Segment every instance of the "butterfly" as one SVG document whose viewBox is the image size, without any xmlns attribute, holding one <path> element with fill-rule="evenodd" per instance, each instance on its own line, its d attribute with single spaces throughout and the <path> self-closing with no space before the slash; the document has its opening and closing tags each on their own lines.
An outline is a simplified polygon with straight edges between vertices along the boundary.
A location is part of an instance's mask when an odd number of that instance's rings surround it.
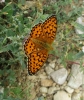
<svg viewBox="0 0 84 100">
<path fill-rule="evenodd" d="M 48 57 L 48 53 L 51 49 L 52 51 L 52 47 L 51 45 L 55 38 L 57 29 L 57 20 L 55 16 L 56 15 L 53 15 L 51 16 L 42 23 L 39 23 L 33 27 L 30 33 L 30 35 L 26 40 L 24 43 L 24 50 L 27 57 L 28 58 L 27 65 L 29 75 L 33 75 L 37 73 L 41 68 L 46 61 Z"/>
</svg>

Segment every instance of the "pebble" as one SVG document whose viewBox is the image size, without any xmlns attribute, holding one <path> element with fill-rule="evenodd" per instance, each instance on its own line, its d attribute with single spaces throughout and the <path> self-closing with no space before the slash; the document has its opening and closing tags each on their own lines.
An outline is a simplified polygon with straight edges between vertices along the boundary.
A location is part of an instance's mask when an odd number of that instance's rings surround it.
<svg viewBox="0 0 84 100">
<path fill-rule="evenodd" d="M 65 86 L 65 90 L 69 93 L 73 93 L 74 91 L 75 90 L 69 87 L 70 86 Z"/>
<path fill-rule="evenodd" d="M 83 23 L 84 17 L 80 16 L 82 17 L 78 17 L 76 21 L 78 23 L 84 26 L 84 21 Z M 75 29 L 77 34 L 84 34 L 84 32 L 76 28 Z"/>
<path fill-rule="evenodd" d="M 76 89 L 80 87 L 83 83 L 83 71 L 81 71 L 80 65 L 76 64 L 73 64 L 72 67 L 71 72 L 71 76 L 69 80 L 68 85 L 69 86 L 74 89 Z"/>
<path fill-rule="evenodd" d="M 72 100 L 82 100 L 81 96 L 82 98 L 82 92 L 78 92 L 80 93 L 73 93 L 72 98 Z"/>
<path fill-rule="evenodd" d="M 3 95 L 4 91 L 4 87 L 0 86 L 0 93 L 2 93 Z"/>
<path fill-rule="evenodd" d="M 48 77 L 46 75 L 42 74 L 40 74 L 39 77 L 41 79 L 46 79 Z"/>
<path fill-rule="evenodd" d="M 36 93 L 34 87 L 30 92 L 30 94 L 33 96 L 31 96 L 31 100 L 32 100 L 36 97 Z M 33 94 L 34 95 L 32 95 L 32 94 Z"/>
<path fill-rule="evenodd" d="M 45 87 L 41 87 L 40 90 L 40 92 L 45 93 L 47 93 L 48 89 Z"/>
<path fill-rule="evenodd" d="M 55 68 L 55 61 L 51 61 L 53 62 L 49 63 L 49 65 L 51 68 Z"/>
<path fill-rule="evenodd" d="M 62 68 L 58 70 L 53 72 L 53 73 L 50 74 L 50 75 L 54 81 L 60 85 L 61 85 L 66 81 L 67 75 L 67 70 L 64 68 Z"/>
<path fill-rule="evenodd" d="M 52 100 L 71 100 L 71 95 L 67 93 L 64 91 L 59 91 L 54 95 L 54 99 Z"/>
<path fill-rule="evenodd" d="M 50 79 L 41 79 L 41 86 L 48 87 L 52 86 L 53 85 L 53 81 Z"/>
<path fill-rule="evenodd" d="M 48 94 L 51 94 L 55 93 L 56 89 L 56 87 L 50 87 L 48 90 Z"/>
<path fill-rule="evenodd" d="M 53 70 L 50 66 L 46 66 L 45 70 L 48 75 L 50 75 L 53 71 L 54 73 L 54 68 Z"/>
</svg>

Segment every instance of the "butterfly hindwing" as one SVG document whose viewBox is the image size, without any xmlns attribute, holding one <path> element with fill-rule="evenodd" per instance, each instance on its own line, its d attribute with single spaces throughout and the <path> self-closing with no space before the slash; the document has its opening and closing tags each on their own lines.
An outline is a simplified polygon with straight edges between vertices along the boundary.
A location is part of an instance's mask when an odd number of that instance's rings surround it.
<svg viewBox="0 0 84 100">
<path fill-rule="evenodd" d="M 31 53 L 28 58 L 28 71 L 29 75 L 34 75 L 39 69 L 40 71 L 40 69 L 43 65 L 47 59 L 48 57 L 48 52 L 45 50 L 39 50 L 41 51 Z"/>
</svg>

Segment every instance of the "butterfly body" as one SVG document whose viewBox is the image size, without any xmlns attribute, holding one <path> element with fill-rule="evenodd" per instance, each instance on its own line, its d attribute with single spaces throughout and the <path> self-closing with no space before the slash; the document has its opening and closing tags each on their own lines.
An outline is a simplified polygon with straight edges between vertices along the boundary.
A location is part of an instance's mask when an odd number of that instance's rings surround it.
<svg viewBox="0 0 84 100">
<path fill-rule="evenodd" d="M 42 41 L 35 39 L 31 39 L 35 44 L 39 45 L 40 48 L 43 48 L 48 50 L 48 51 L 53 49 L 50 43 L 49 45 L 46 41 Z"/>
<path fill-rule="evenodd" d="M 57 29 L 57 21 L 55 16 L 52 16 L 48 18 L 45 22 L 41 23 L 38 24 L 33 27 L 30 34 L 30 37 L 25 41 L 24 45 L 24 49 L 25 53 L 28 58 L 28 62 L 27 64 L 28 68 L 28 72 L 30 75 L 34 75 L 39 69 L 40 71 L 40 69 L 43 65 L 47 59 L 48 57 L 48 51 L 51 50 L 52 50 L 52 46 L 51 45 L 55 38 Z"/>
</svg>

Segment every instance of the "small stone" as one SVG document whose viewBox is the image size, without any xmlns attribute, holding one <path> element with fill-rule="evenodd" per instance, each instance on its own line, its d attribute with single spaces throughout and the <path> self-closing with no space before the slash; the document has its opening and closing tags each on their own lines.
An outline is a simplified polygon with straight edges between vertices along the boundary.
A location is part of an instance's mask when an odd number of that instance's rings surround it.
<svg viewBox="0 0 84 100">
<path fill-rule="evenodd" d="M 74 91 L 75 90 L 69 87 L 70 86 L 65 86 L 65 90 L 69 93 L 73 93 Z"/>
<path fill-rule="evenodd" d="M 55 61 L 51 61 L 53 62 L 49 63 L 49 65 L 51 68 L 55 68 Z"/>
<path fill-rule="evenodd" d="M 45 97 L 46 97 L 46 93 L 42 93 L 42 96 Z"/>
<path fill-rule="evenodd" d="M 60 65 L 59 68 L 64 68 L 64 66 L 62 65 Z"/>
<path fill-rule="evenodd" d="M 59 66 L 57 66 L 56 65 L 55 70 L 58 70 L 59 68 Z"/>
<path fill-rule="evenodd" d="M 71 95 L 67 93 L 64 91 L 59 91 L 54 95 L 54 99 L 52 100 L 71 100 Z"/>
<path fill-rule="evenodd" d="M 78 89 L 74 89 L 76 90 L 73 92 L 78 93 L 80 92 L 80 88 L 76 88 Z"/>
<path fill-rule="evenodd" d="M 53 72 L 55 71 L 49 66 L 48 65 L 45 69 L 46 73 L 49 75 Z"/>
<path fill-rule="evenodd" d="M 56 87 L 56 91 L 59 91 L 60 89 L 60 87 Z"/>
<path fill-rule="evenodd" d="M 54 88 L 56 85 L 56 83 L 53 83 Z"/>
<path fill-rule="evenodd" d="M 4 93 L 4 87 L 0 86 L 0 93 Z"/>
<path fill-rule="evenodd" d="M 56 87 L 50 87 L 48 90 L 48 94 L 51 94 L 55 93 L 56 89 Z"/>
<path fill-rule="evenodd" d="M 44 93 L 48 93 L 46 92 L 48 91 L 46 87 L 41 87 L 40 90 L 40 92 Z"/>
<path fill-rule="evenodd" d="M 83 83 L 83 72 L 80 67 L 81 66 L 77 64 L 73 64 L 72 67 L 71 72 L 71 76 L 69 80 L 68 85 L 69 86 L 74 89 L 76 89 L 80 87 Z"/>
<path fill-rule="evenodd" d="M 47 76 L 43 74 L 39 74 L 39 78 L 44 79 L 48 78 L 47 77 Z"/>
<path fill-rule="evenodd" d="M 36 97 L 36 93 L 34 88 L 33 88 L 30 93 L 30 94 L 34 94 L 30 97 L 31 99 L 32 100 Z"/>
<path fill-rule="evenodd" d="M 80 16 L 82 17 L 78 17 L 76 21 L 78 23 L 84 26 L 84 17 Z M 75 28 L 77 34 L 84 34 L 84 32 L 79 29 Z"/>
<path fill-rule="evenodd" d="M 47 99 L 41 99 L 44 100 L 53 100 L 53 95 L 49 95 L 45 98 Z"/>
<path fill-rule="evenodd" d="M 72 95 L 72 100 L 82 100 L 82 97 L 81 99 L 82 95 L 82 92 L 76 93 L 74 92 Z"/>
<path fill-rule="evenodd" d="M 38 78 L 34 75 L 30 76 L 28 76 L 28 80 L 36 80 Z"/>
<path fill-rule="evenodd" d="M 54 81 L 60 85 L 61 85 L 66 81 L 67 75 L 67 70 L 64 68 L 62 68 L 58 70 L 51 73 L 50 75 Z"/>
<path fill-rule="evenodd" d="M 53 85 L 53 81 L 50 79 L 41 79 L 41 86 L 48 87 Z"/>
</svg>

